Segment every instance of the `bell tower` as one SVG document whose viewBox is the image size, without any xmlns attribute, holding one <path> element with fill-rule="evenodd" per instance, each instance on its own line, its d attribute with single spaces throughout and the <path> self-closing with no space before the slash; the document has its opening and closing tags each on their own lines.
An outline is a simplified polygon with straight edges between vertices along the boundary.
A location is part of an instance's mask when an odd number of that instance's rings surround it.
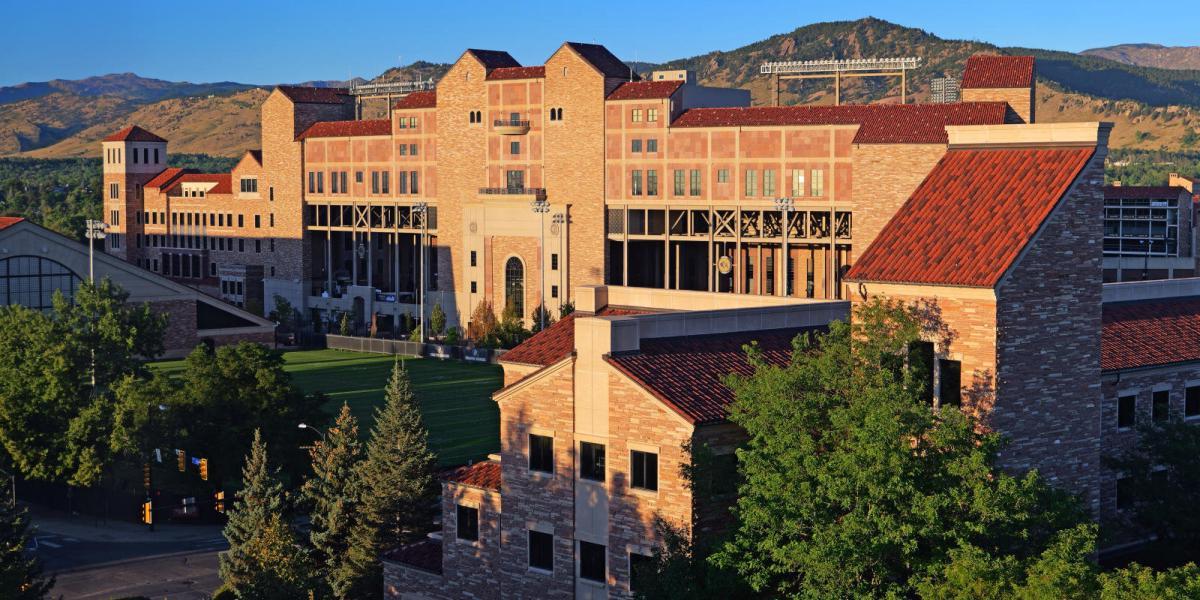
<svg viewBox="0 0 1200 600">
<path fill-rule="evenodd" d="M 142 232 L 141 218 L 144 198 L 143 186 L 166 168 L 168 141 L 138 126 L 130 126 L 103 139 L 102 146 L 104 212 L 101 219 L 109 226 L 104 251 L 141 267 L 141 251 L 135 244 L 136 236 Z"/>
</svg>

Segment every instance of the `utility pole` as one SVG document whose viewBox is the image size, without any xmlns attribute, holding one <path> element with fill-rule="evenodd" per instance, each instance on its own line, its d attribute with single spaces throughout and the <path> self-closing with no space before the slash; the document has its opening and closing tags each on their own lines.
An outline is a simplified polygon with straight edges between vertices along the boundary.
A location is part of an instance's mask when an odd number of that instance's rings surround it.
<svg viewBox="0 0 1200 600">
<path fill-rule="evenodd" d="M 549 212 L 550 208 L 549 202 L 543 198 L 535 199 L 531 204 L 531 208 L 540 218 L 539 272 L 540 293 L 539 320 L 539 331 L 545 330 L 545 315 L 546 311 L 545 290 L 545 227 L 544 228 L 545 215 Z"/>
<path fill-rule="evenodd" d="M 88 241 L 89 271 L 89 285 L 95 287 L 94 268 L 94 247 L 96 239 L 103 240 L 106 238 L 106 232 L 108 225 L 102 221 L 88 219 L 85 224 L 86 226 L 85 236 Z M 94 347 L 90 352 L 91 356 L 90 360 L 91 368 L 91 387 L 94 394 L 96 385 L 95 351 Z"/>
<path fill-rule="evenodd" d="M 563 239 L 565 234 L 566 222 L 565 213 L 555 213 L 552 217 L 552 225 L 559 226 L 559 245 L 560 253 L 559 272 L 560 314 L 561 316 L 561 308 L 565 298 L 569 300 L 570 296 L 565 288 L 564 282 L 565 262 L 566 256 Z"/>
<path fill-rule="evenodd" d="M 793 208 L 793 200 L 789 197 L 779 197 L 774 200 L 777 209 L 781 212 L 782 224 L 782 242 L 783 274 L 784 284 L 781 289 L 785 297 L 791 296 L 791 285 L 792 283 L 789 271 L 790 261 L 790 257 L 788 253 L 788 242 L 789 214 Z"/>
</svg>

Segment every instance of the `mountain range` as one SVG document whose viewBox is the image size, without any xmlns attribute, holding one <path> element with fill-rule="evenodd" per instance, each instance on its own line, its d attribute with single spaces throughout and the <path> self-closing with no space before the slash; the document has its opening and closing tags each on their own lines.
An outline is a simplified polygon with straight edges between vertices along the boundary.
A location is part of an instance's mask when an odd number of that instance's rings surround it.
<svg viewBox="0 0 1200 600">
<path fill-rule="evenodd" d="M 1117 123 L 1111 142 L 1114 147 L 1200 151 L 1200 71 L 1174 67 L 1200 60 L 1200 48 L 1176 48 L 1139 44 L 1093 49 L 1079 54 L 1037 49 L 1000 47 L 980 41 L 947 40 L 921 30 L 870 18 L 864 20 L 811 24 L 735 49 L 676 59 L 659 64 L 638 63 L 639 72 L 661 67 L 684 67 L 695 71 L 701 83 L 750 89 L 755 104 L 768 103 L 770 81 L 757 73 L 763 61 L 896 56 L 921 56 L 922 68 L 909 79 L 909 92 L 918 102 L 928 98 L 930 81 L 945 74 L 958 76 L 968 56 L 976 53 L 1033 54 L 1039 59 L 1038 119 L 1042 121 L 1107 120 Z M 0 156 L 65 157 L 96 155 L 98 139 L 133 122 L 172 140 L 171 151 L 231 156 L 258 145 L 259 107 L 272 87 L 230 82 L 198 84 L 143 78 L 127 72 L 72 81 L 60 80 L 0 87 Z M 881 79 L 857 79 L 844 82 L 842 96 L 845 102 L 899 102 L 898 82 Z M 782 96 L 783 103 L 833 103 L 830 85 L 810 81 L 789 83 Z M 439 78 L 450 65 L 421 61 L 386 71 L 371 81 L 391 81 Z M 306 84 L 320 86 L 345 85 L 339 81 L 313 81 Z"/>
</svg>

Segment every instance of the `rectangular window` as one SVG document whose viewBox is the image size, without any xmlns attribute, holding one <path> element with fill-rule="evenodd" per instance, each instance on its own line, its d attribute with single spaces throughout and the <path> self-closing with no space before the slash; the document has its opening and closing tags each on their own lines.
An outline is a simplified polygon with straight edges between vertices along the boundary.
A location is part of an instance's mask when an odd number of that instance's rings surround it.
<svg viewBox="0 0 1200 600">
<path fill-rule="evenodd" d="M 632 122 L 642 122 L 642 109 L 632 109 Z"/>
<path fill-rule="evenodd" d="M 461 505 L 457 505 L 457 517 L 456 536 L 458 539 L 470 541 L 478 541 L 479 532 L 478 515 L 478 509 Z"/>
<path fill-rule="evenodd" d="M 477 266 L 477 252 L 475 251 L 470 251 L 470 266 L 473 267 Z"/>
<path fill-rule="evenodd" d="M 961 406 L 961 361 L 939 359 L 939 390 L 940 406 Z"/>
<path fill-rule="evenodd" d="M 657 139 L 651 138 L 646 140 L 646 151 L 649 153 L 658 153 L 657 143 Z"/>
<path fill-rule="evenodd" d="M 1192 386 L 1186 388 L 1185 407 L 1185 417 L 1190 418 L 1200 416 L 1200 386 Z"/>
<path fill-rule="evenodd" d="M 364 180 L 363 171 L 360 170 L 355 172 L 355 182 L 359 184 L 363 183 Z"/>
<path fill-rule="evenodd" d="M 642 174 L 641 170 L 637 170 L 633 170 L 631 175 L 632 179 L 632 195 L 637 196 L 642 195 Z"/>
<path fill-rule="evenodd" d="M 257 239 L 255 241 L 255 252 L 257 253 L 261 253 L 261 240 Z"/>
<path fill-rule="evenodd" d="M 745 170 L 745 183 L 744 196 L 748 197 L 752 197 L 756 195 L 757 187 L 757 172 L 753 170 Z"/>
<path fill-rule="evenodd" d="M 553 571 L 553 535 L 549 533 L 540 532 L 532 530 L 528 532 L 529 546 L 529 567 L 542 570 L 549 571 Z"/>
<path fill-rule="evenodd" d="M 551 298 L 558 298 L 558 286 L 556 285 L 552 285 L 551 288 Z"/>
<path fill-rule="evenodd" d="M 647 109 L 647 122 L 657 122 L 658 118 L 658 110 L 655 108 Z"/>
<path fill-rule="evenodd" d="M 110 183 L 109 194 L 110 199 L 115 199 L 119 198 L 119 183 Z"/>
<path fill-rule="evenodd" d="M 418 122 L 418 118 L 416 117 L 410 117 L 409 120 L 409 128 L 413 129 L 417 128 Z"/>
<path fill-rule="evenodd" d="M 347 172 L 342 170 L 339 174 L 340 182 L 340 187 L 343 193 L 349 193 L 347 182 Z"/>
<path fill-rule="evenodd" d="M 240 213 L 237 217 L 237 225 L 240 229 L 244 227 L 244 215 Z"/>
<path fill-rule="evenodd" d="M 415 157 L 418 153 L 418 145 L 415 143 L 409 145 L 409 154 Z"/>
<path fill-rule="evenodd" d="M 658 185 L 657 170 L 653 169 L 649 169 L 647 172 L 647 195 L 652 196 L 658 196 Z"/>
<path fill-rule="evenodd" d="M 811 196 L 820 197 L 824 196 L 824 169 L 816 169 L 812 171 L 811 178 Z"/>
<path fill-rule="evenodd" d="M 658 487 L 658 454 L 631 450 L 631 487 L 638 489 L 657 491 Z"/>
<path fill-rule="evenodd" d="M 581 467 L 580 478 L 596 481 L 605 481 L 605 446 L 601 444 L 586 442 L 581 442 L 580 446 L 581 460 Z"/>
<path fill-rule="evenodd" d="M 606 583 L 606 546 L 583 541 L 579 541 L 579 576 L 583 579 L 602 583 Z"/>
<path fill-rule="evenodd" d="M 380 186 L 380 173 L 377 171 L 371 171 L 371 194 L 379 194 Z"/>
<path fill-rule="evenodd" d="M 510 143 L 510 154 L 515 156 L 520 154 L 520 141 L 514 141 Z"/>
<path fill-rule="evenodd" d="M 1116 506 L 1118 510 L 1129 508 L 1132 504 L 1133 480 L 1128 477 L 1119 477 L 1116 481 Z"/>
<path fill-rule="evenodd" d="M 261 215 L 254 215 L 254 227 L 257 228 L 261 228 Z"/>
<path fill-rule="evenodd" d="M 551 253 L 551 270 L 558 270 L 559 266 L 558 265 L 558 253 Z"/>
<path fill-rule="evenodd" d="M 398 194 L 408 194 L 408 172 L 404 171 L 398 171 Z"/>
<path fill-rule="evenodd" d="M 729 172 L 728 169 L 719 169 L 717 173 L 717 183 L 726 183 L 728 180 L 728 176 Z"/>
<path fill-rule="evenodd" d="M 1154 422 L 1163 422 L 1169 420 L 1169 406 L 1170 394 L 1169 390 L 1163 390 L 1159 391 L 1155 391 L 1152 396 L 1152 417 Z"/>
<path fill-rule="evenodd" d="M 410 193 L 414 194 L 418 193 L 418 171 L 410 171 Z"/>
<path fill-rule="evenodd" d="M 390 192 L 389 177 L 390 179 L 390 171 L 383 171 L 381 174 L 381 184 L 382 194 L 389 194 Z"/>
<path fill-rule="evenodd" d="M 399 155 L 402 156 L 406 156 L 407 154 L 407 148 L 408 150 L 407 144 L 400 144 L 398 147 Z"/>
<path fill-rule="evenodd" d="M 673 171 L 674 187 L 673 192 L 675 196 L 680 196 L 684 195 L 685 179 L 685 174 L 683 170 L 677 169 Z"/>
<path fill-rule="evenodd" d="M 470 291 L 472 294 L 477 293 L 477 282 L 475 281 L 471 281 L 470 284 Z"/>
<path fill-rule="evenodd" d="M 308 193 L 315 193 L 315 172 L 308 172 L 308 184 L 307 189 Z"/>
<path fill-rule="evenodd" d="M 554 473 L 553 450 L 553 437 L 529 434 L 529 470 L 547 473 Z"/>
<path fill-rule="evenodd" d="M 776 187 L 775 180 L 775 171 L 772 169 L 768 169 L 763 171 L 763 195 L 770 198 L 775 196 Z"/>
<path fill-rule="evenodd" d="M 646 583 L 656 577 L 655 565 L 653 557 L 635 553 L 630 553 L 629 558 L 630 580 L 630 590 L 634 592 L 642 591 L 646 587 Z"/>
<path fill-rule="evenodd" d="M 642 152 L 642 139 L 632 139 L 631 142 L 631 153 L 638 153 Z"/>
<path fill-rule="evenodd" d="M 701 195 L 701 171 L 698 169 L 692 169 L 690 172 L 690 183 L 689 196 L 697 196 Z"/>
<path fill-rule="evenodd" d="M 1118 402 L 1118 421 L 1117 426 L 1121 429 L 1133 427 L 1136 423 L 1136 395 L 1120 396 Z"/>
<path fill-rule="evenodd" d="M 796 197 L 805 196 L 805 171 L 802 169 L 794 169 L 792 172 L 792 185 L 791 190 L 792 196 Z"/>
</svg>

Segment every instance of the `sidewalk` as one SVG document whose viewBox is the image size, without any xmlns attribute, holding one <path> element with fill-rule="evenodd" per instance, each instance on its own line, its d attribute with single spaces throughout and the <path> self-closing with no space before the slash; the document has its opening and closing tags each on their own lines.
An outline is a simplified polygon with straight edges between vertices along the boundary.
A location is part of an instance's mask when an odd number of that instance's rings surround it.
<svg viewBox="0 0 1200 600">
<path fill-rule="evenodd" d="M 155 532 L 150 532 L 146 525 L 110 519 L 106 521 L 100 518 L 87 515 L 75 515 L 27 503 L 35 536 L 52 535 L 84 541 L 92 541 L 116 543 L 139 542 L 189 542 L 209 540 L 221 537 L 222 527 L 218 525 L 163 523 L 155 524 Z"/>
</svg>

